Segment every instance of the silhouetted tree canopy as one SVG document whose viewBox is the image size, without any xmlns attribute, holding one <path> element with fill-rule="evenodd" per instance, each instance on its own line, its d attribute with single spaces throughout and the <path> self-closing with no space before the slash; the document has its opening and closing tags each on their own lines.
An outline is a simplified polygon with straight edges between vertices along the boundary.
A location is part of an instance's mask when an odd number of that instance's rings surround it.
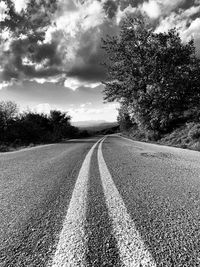
<svg viewBox="0 0 200 267">
<path fill-rule="evenodd" d="M 16 104 L 14 102 L 10 101 L 1 101 L 0 104 L 0 139 L 4 139 L 5 137 L 6 132 L 9 126 L 15 118 L 18 112 L 18 108 Z"/>
<path fill-rule="evenodd" d="M 88 134 L 86 131 L 82 132 L 78 128 L 71 125 L 71 117 L 65 112 L 57 110 L 52 110 L 49 115 L 30 111 L 19 113 L 17 105 L 13 102 L 9 101 L 0 101 L 0 144 L 11 145 L 26 145 L 31 143 L 35 144 L 42 143 L 57 142 L 67 138 L 74 138 L 87 136 Z"/>
</svg>

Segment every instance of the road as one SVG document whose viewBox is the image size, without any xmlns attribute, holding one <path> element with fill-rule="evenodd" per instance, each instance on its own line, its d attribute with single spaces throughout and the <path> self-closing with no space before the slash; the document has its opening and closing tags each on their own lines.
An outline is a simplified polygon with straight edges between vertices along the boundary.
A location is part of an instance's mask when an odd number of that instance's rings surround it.
<svg viewBox="0 0 200 267">
<path fill-rule="evenodd" d="M 44 266 L 48 267 L 105 266 L 150 267 L 159 266 L 200 266 L 200 152 L 133 141 L 116 135 L 104 137 L 97 137 L 88 139 L 72 140 L 58 144 L 46 145 L 14 152 L 0 154 L 0 267 Z"/>
</svg>

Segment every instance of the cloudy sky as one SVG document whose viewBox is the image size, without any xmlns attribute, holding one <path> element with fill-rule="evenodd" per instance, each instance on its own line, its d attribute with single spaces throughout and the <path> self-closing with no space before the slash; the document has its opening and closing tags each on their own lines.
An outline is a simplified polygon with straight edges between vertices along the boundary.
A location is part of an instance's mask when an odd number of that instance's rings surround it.
<svg viewBox="0 0 200 267">
<path fill-rule="evenodd" d="M 176 26 L 184 43 L 194 37 L 197 52 L 200 56 L 200 0 L 74 0 L 0 0 L 0 100 L 12 100 L 16 102 L 23 108 L 28 108 L 38 111 L 47 112 L 51 109 L 59 109 L 69 111 L 74 121 L 103 119 L 109 121 L 115 121 L 117 114 L 115 103 L 103 104 L 102 87 L 101 83 L 105 78 L 105 70 L 100 63 L 104 58 L 104 54 L 100 47 L 101 38 L 109 34 L 117 34 L 120 21 L 126 14 L 139 12 L 147 16 L 152 20 L 156 32 L 164 32 Z"/>
</svg>

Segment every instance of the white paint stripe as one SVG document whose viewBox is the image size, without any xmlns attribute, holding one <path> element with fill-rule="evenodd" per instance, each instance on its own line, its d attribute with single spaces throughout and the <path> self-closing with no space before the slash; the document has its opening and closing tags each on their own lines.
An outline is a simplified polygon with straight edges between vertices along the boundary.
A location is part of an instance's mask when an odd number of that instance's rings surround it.
<svg viewBox="0 0 200 267">
<path fill-rule="evenodd" d="M 155 267 L 156 263 L 146 248 L 141 238 L 139 233 L 136 229 L 135 225 L 128 213 L 124 203 L 113 181 L 102 154 L 102 144 L 105 139 L 103 139 L 100 144 L 98 150 L 98 159 L 100 174 L 106 201 L 109 213 L 113 223 L 113 232 L 117 242 L 120 256 L 123 266 L 130 267 Z"/>
<path fill-rule="evenodd" d="M 54 256 L 52 266 L 55 267 L 77 267 L 75 266 L 81 267 L 86 266 L 85 259 L 86 246 L 87 238 L 84 228 L 85 221 L 86 217 L 87 194 L 89 174 L 90 164 L 92 155 L 95 148 L 100 141 L 100 140 L 96 143 L 95 143 L 86 156 L 79 173 L 73 192 L 66 216 L 60 236 L 56 251 Z"/>
</svg>

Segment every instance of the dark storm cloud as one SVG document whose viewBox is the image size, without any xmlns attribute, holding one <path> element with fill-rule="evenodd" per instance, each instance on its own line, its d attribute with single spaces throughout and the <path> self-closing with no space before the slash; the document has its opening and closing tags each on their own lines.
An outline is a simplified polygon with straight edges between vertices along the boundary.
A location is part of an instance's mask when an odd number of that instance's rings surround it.
<svg viewBox="0 0 200 267">
<path fill-rule="evenodd" d="M 65 10 L 72 12 L 76 11 L 77 7 L 73 1 L 59 1 L 61 5 L 56 5 L 56 1 L 35 1 L 31 0 L 28 4 L 26 10 L 18 14 L 15 10 L 13 2 L 9 0 L 5 0 L 9 8 L 9 15 L 7 19 L 3 21 L 1 26 L 5 28 L 7 27 L 15 36 L 26 35 L 23 39 L 18 38 L 13 40 L 10 45 L 9 50 L 4 52 L 4 55 L 7 59 L 3 67 L 2 77 L 6 80 L 14 78 L 17 79 L 29 77 L 29 78 L 45 76 L 43 77 L 53 76 L 64 72 L 64 66 L 70 77 L 78 77 L 83 80 L 97 81 L 105 78 L 105 70 L 100 63 L 101 63 L 104 54 L 100 48 L 101 37 L 110 30 L 111 33 L 115 32 L 116 25 L 111 25 L 112 30 L 105 20 L 103 23 L 94 29 L 80 32 L 80 45 L 76 52 L 76 57 L 82 59 L 82 64 L 76 64 L 76 58 L 74 62 L 68 64 L 63 66 L 63 54 L 57 49 L 59 45 L 59 41 L 62 41 L 63 36 L 56 36 L 56 32 L 53 33 L 51 43 L 41 44 L 44 40 L 46 27 L 51 25 L 50 16 L 56 9 L 56 16 L 60 17 Z M 113 18 L 116 14 L 119 3 L 112 0 L 108 0 L 103 7 L 109 19 Z M 97 30 L 101 30 L 99 36 L 94 40 L 93 36 Z M 119 1 L 124 7 L 129 4 L 129 1 Z M 38 71 L 37 65 L 45 61 L 45 64 Z M 29 64 L 23 62 L 23 58 L 27 58 L 30 62 Z M 94 52 L 94 47 L 96 47 Z"/>
<path fill-rule="evenodd" d="M 83 63 L 81 64 L 75 62 L 74 66 L 69 70 L 68 75 L 68 76 L 72 77 L 76 77 L 82 80 L 95 81 L 99 81 L 105 78 L 105 71 L 104 67 L 100 64 L 103 60 L 104 56 L 104 54 L 100 47 L 100 38 L 94 41 L 93 38 L 94 34 L 97 29 L 93 29 L 88 31 L 83 34 L 80 40 L 80 45 L 78 50 L 77 51 L 76 56 L 79 60 L 79 57 Z"/>
<path fill-rule="evenodd" d="M 33 60 L 37 61 L 35 62 L 40 62 L 45 59 L 48 59 L 50 65 L 60 65 L 62 64 L 62 60 L 60 56 L 57 51 L 57 43 L 54 42 L 50 44 L 49 43 L 43 44 L 36 46 L 35 53 L 33 55 Z"/>
<path fill-rule="evenodd" d="M 76 58 L 81 58 L 82 64 L 76 64 L 76 59 L 68 73 L 69 76 L 78 78 L 82 80 L 95 81 L 104 80 L 106 76 L 104 67 L 99 64 L 104 61 L 104 52 L 100 49 L 101 43 L 100 37 L 96 39 L 94 44 L 94 40 L 95 32 L 99 31 L 100 32 L 99 36 L 104 37 L 108 34 L 115 35 L 118 31 L 117 25 L 113 23 L 113 19 L 117 17 L 117 13 L 119 9 L 122 11 L 129 7 L 136 7 L 138 8 L 137 12 L 140 12 L 143 3 L 149 3 L 149 1 L 137 0 L 125 0 L 119 1 L 109 0 L 104 2 L 103 7 L 108 17 L 111 21 L 107 20 L 96 28 L 87 32 L 82 32 L 80 44 L 76 54 Z M 187 9 L 192 6 L 192 0 L 189 5 L 188 1 L 184 1 L 178 0 L 173 2 L 173 5 L 169 0 L 161 2 L 169 9 L 169 14 L 172 12 L 181 8 L 183 10 Z M 159 18 L 153 20 L 152 25 L 156 30 L 160 22 Z M 167 13 L 165 13 L 161 14 L 163 17 L 167 16 Z M 95 53 L 93 48 L 95 44 L 97 48 L 95 51 Z"/>
<path fill-rule="evenodd" d="M 144 2 L 146 1 L 142 0 L 121 0 L 123 1 L 118 1 L 118 2 L 120 6 L 121 10 L 123 10 L 129 6 L 129 5 L 133 7 L 137 7 Z"/>
<path fill-rule="evenodd" d="M 103 7 L 105 11 L 109 18 L 113 18 L 116 14 L 118 7 L 118 3 L 117 5 L 116 1 L 112 0 L 108 0 L 104 3 Z"/>
<path fill-rule="evenodd" d="M 10 50 L 5 53 L 7 60 L 3 70 L 2 76 L 5 80 L 9 80 L 13 78 L 28 77 L 32 78 L 33 77 L 46 77 L 59 74 L 63 72 L 61 68 L 62 61 L 61 56 L 57 51 L 57 43 L 45 44 L 38 44 L 38 39 L 31 37 L 21 40 L 21 39 L 13 41 L 10 46 Z"/>
<path fill-rule="evenodd" d="M 14 4 L 13 2 L 9 0 L 4 0 L 6 1 L 2 1 L 7 5 L 8 8 L 6 14 L 7 12 L 7 18 L 6 16 L 5 20 L 0 21 L 0 29 L 7 28 L 13 32 L 17 33 L 16 34 L 23 29 L 24 31 L 27 26 L 25 23 L 26 18 L 25 18 L 24 14 L 18 14 L 15 10 Z"/>
<path fill-rule="evenodd" d="M 79 78 L 81 80 L 94 82 L 103 81 L 106 77 L 106 70 L 102 63 L 106 60 L 104 51 L 101 47 L 101 39 L 106 37 L 108 35 L 114 35 L 118 33 L 119 28 L 115 25 L 108 21 L 95 28 L 89 30 L 83 33 L 80 39 L 80 43 L 79 48 L 76 53 L 76 57 L 77 59 L 81 58 L 82 64 L 78 62 L 74 64 L 67 74 L 68 76 L 73 77 Z M 98 35 L 95 33 L 99 32 Z"/>
<path fill-rule="evenodd" d="M 181 15 L 192 7 L 198 7 L 200 4 L 199 0 L 176 0 L 172 1 L 168 0 L 109 0 L 105 1 L 95 0 L 94 1 L 52 0 L 37 1 L 33 0 L 28 1 L 25 9 L 18 13 L 15 9 L 14 1 L 8 0 L 4 0 L 8 7 L 6 19 L 0 22 L 0 28 L 3 30 L 9 30 L 10 34 L 9 48 L 0 51 L 0 65 L 2 70 L 1 79 L 7 81 L 14 79 L 41 78 L 47 78 L 60 74 L 65 78 L 63 74 L 85 81 L 91 81 L 91 82 L 104 80 L 106 76 L 105 69 L 101 64 L 104 60 L 104 53 L 101 49 L 101 38 L 106 36 L 106 34 L 113 35 L 117 34 L 119 30 L 119 21 L 128 9 L 131 12 L 146 12 L 152 20 L 152 25 L 157 29 L 163 30 L 168 23 L 169 27 L 180 26 L 180 31 L 184 32 L 185 36 L 185 40 L 190 36 L 197 32 L 193 22 L 198 19 L 199 12 L 190 12 L 187 18 Z M 157 6 L 158 10 L 156 14 L 153 13 L 152 7 Z M 196 37 L 195 42 L 196 46 L 199 46 L 199 38 Z M 188 28 L 182 28 L 184 24 Z M 49 32 L 49 36 L 47 39 L 47 32 Z"/>
<path fill-rule="evenodd" d="M 15 9 L 14 3 L 9 0 L 4 0 L 8 7 L 7 15 L 6 19 L 0 22 L 0 30 L 9 30 L 11 39 L 9 49 L 0 52 L 1 66 L 3 70 L 1 75 L 2 79 L 8 81 L 13 78 L 18 79 L 26 77 L 48 77 L 62 72 L 61 67 L 62 61 L 61 56 L 57 50 L 58 42 L 47 43 L 43 43 L 45 36 L 46 27 L 50 25 L 52 13 L 56 10 L 56 1 L 52 0 L 38 1 L 29 1 L 26 8 L 26 11 L 22 10 L 19 14 Z M 28 60 L 28 63 L 23 61 L 24 59 Z M 41 66 L 38 68 L 39 63 Z"/>
<path fill-rule="evenodd" d="M 186 0 L 182 2 L 179 6 L 179 8 L 185 9 L 185 10 L 189 8 L 190 8 L 190 7 L 195 5 L 195 0 L 188 0 L 190 1 Z"/>
<path fill-rule="evenodd" d="M 96 63 L 94 64 L 85 64 L 84 66 L 80 67 L 74 67 L 67 73 L 69 77 L 75 77 L 83 81 L 99 82 L 100 81 L 105 79 L 106 77 L 106 72 L 104 68 L 105 67 L 99 66 L 100 65 Z"/>
</svg>

